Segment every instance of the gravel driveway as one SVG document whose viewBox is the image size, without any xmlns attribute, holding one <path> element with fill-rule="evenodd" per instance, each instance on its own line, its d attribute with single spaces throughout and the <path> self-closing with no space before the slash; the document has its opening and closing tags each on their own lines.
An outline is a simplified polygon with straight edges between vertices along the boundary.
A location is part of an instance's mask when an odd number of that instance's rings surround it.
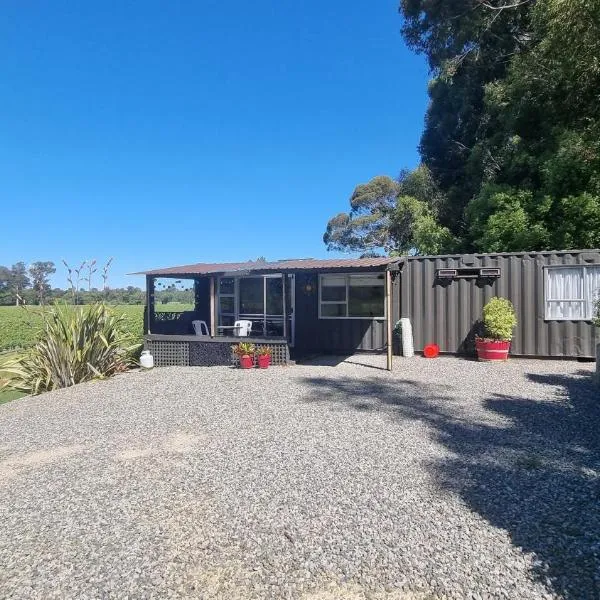
<svg viewBox="0 0 600 600">
<path fill-rule="evenodd" d="M 342 363 L 335 360 L 250 372 L 226 368 L 166 368 L 130 374 L 0 406 L 0 598 L 284 598 L 317 599 L 566 598 L 600 598 L 600 407 L 590 376 L 593 365 L 574 362 L 513 360 L 495 366 L 453 358 L 397 360 L 393 374 L 382 370 L 383 357 L 356 356 Z"/>
</svg>

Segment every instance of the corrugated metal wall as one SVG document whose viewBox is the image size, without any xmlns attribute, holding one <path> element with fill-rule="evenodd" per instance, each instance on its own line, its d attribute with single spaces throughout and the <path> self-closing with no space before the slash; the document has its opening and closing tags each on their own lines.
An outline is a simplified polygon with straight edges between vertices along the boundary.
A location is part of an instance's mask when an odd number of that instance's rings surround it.
<svg viewBox="0 0 600 600">
<path fill-rule="evenodd" d="M 514 254 L 464 255 L 433 257 L 412 257 L 407 259 L 402 268 L 400 314 L 411 319 L 416 350 L 420 350 L 428 343 L 438 343 L 443 352 L 460 353 L 472 353 L 476 322 L 481 318 L 483 305 L 494 295 L 509 298 L 514 304 L 519 322 L 514 335 L 511 352 L 516 355 L 548 357 L 595 357 L 595 327 L 588 321 L 545 321 L 544 316 L 544 266 L 553 265 L 600 264 L 600 250 L 577 252 L 549 252 Z M 483 285 L 472 279 L 454 280 L 444 286 L 435 280 L 435 270 L 442 268 L 466 268 L 470 267 L 500 267 L 502 276 L 490 285 Z"/>
</svg>

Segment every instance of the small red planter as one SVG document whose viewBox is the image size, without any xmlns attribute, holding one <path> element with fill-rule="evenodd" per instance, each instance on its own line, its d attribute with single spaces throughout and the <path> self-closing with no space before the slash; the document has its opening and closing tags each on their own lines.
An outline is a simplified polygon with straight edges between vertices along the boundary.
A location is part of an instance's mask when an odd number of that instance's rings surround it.
<svg viewBox="0 0 600 600">
<path fill-rule="evenodd" d="M 252 356 L 248 355 L 242 355 L 239 359 L 240 363 L 240 367 L 243 369 L 249 369 L 253 368 L 254 364 L 254 361 Z"/>
<path fill-rule="evenodd" d="M 258 367 L 262 369 L 265 369 L 269 367 L 271 362 L 271 356 L 267 355 L 259 355 L 258 358 Z"/>
<path fill-rule="evenodd" d="M 476 348 L 479 361 L 507 361 L 511 342 L 509 341 L 503 341 L 491 340 L 483 338 L 476 338 Z"/>
</svg>

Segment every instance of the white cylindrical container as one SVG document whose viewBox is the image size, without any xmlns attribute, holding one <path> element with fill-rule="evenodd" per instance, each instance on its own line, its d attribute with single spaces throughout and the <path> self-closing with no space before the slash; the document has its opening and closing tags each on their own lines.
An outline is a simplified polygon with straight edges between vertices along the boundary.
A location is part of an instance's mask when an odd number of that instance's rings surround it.
<svg viewBox="0 0 600 600">
<path fill-rule="evenodd" d="M 402 346 L 402 352 L 404 357 L 414 357 L 414 347 L 412 331 L 412 326 L 409 318 L 401 318 Z"/>
<path fill-rule="evenodd" d="M 144 350 L 141 354 L 140 359 L 140 363 L 141 367 L 146 369 L 150 369 L 154 367 L 154 359 L 152 355 L 149 350 Z"/>
</svg>

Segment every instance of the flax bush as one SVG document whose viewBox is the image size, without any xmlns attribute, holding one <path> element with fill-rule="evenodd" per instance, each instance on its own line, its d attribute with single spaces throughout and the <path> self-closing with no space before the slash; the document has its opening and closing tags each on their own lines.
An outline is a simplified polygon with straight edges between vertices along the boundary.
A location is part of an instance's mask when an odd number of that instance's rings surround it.
<svg viewBox="0 0 600 600">
<path fill-rule="evenodd" d="M 23 354 L 1 368 L 9 377 L 9 387 L 33 394 L 70 386 L 93 379 L 109 377 L 130 367 L 140 346 L 127 329 L 126 318 L 122 315 L 116 315 L 103 303 L 83 307 L 55 306 L 43 313 L 43 325 L 37 343 Z"/>
<path fill-rule="evenodd" d="M 499 297 L 494 297 L 483 307 L 483 321 L 485 329 L 485 335 L 489 338 L 495 340 L 509 341 L 512 339 L 513 331 L 517 324 L 517 321 L 513 305 L 509 300 Z"/>
</svg>

